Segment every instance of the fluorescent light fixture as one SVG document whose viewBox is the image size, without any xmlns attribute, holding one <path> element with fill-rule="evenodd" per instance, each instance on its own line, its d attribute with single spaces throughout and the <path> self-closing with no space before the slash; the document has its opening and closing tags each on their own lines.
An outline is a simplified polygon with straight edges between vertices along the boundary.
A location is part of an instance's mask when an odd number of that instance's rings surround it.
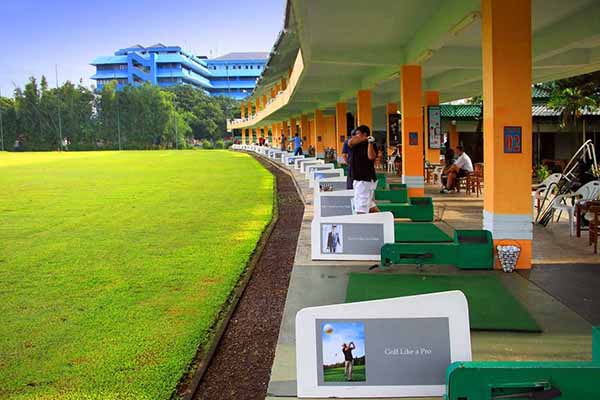
<svg viewBox="0 0 600 400">
<path fill-rule="evenodd" d="M 429 60 L 432 56 L 433 56 L 434 52 L 432 49 L 428 49 L 424 51 L 416 58 L 415 63 L 418 64 L 422 64 Z"/>
<path fill-rule="evenodd" d="M 454 36 L 456 36 L 464 30 L 470 26 L 479 19 L 482 17 L 479 11 L 473 11 L 469 13 L 448 31 Z"/>
</svg>

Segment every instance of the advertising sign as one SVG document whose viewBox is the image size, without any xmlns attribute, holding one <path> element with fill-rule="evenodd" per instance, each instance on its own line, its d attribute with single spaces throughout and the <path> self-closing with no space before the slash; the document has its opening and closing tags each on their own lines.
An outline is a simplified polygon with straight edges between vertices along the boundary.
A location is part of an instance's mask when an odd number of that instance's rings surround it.
<svg viewBox="0 0 600 400">
<path fill-rule="evenodd" d="M 445 392 L 445 373 L 451 362 L 472 360 L 467 300 L 461 291 L 444 292 L 382 300 L 313 307 L 300 310 L 296 316 L 296 364 L 298 397 L 344 398 L 369 397 L 425 397 L 442 396 Z"/>
<path fill-rule="evenodd" d="M 432 149 L 440 149 L 442 144 L 441 123 L 441 110 L 439 106 L 428 106 L 428 128 L 429 138 L 428 147 Z"/>
</svg>

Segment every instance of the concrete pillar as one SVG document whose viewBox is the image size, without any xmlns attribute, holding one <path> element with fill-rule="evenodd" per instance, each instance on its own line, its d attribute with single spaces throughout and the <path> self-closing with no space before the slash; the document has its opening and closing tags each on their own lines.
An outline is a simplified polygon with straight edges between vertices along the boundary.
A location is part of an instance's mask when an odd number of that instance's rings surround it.
<svg viewBox="0 0 600 400">
<path fill-rule="evenodd" d="M 357 126 L 364 125 L 368 126 L 372 130 L 372 90 L 359 90 L 357 94 Z"/>
<path fill-rule="evenodd" d="M 532 219 L 531 186 L 532 144 L 531 92 L 532 76 L 532 53 L 531 2 L 519 0 L 482 0 L 483 110 L 483 117 L 485 177 L 483 228 L 492 232 L 495 243 L 518 243 L 521 248 L 521 253 L 517 264 L 517 268 L 531 268 Z M 510 146 L 511 142 L 520 146 Z"/>
<path fill-rule="evenodd" d="M 248 118 L 252 115 L 253 115 L 253 106 L 252 102 L 249 101 L 247 104 L 247 114 L 246 114 Z"/>
<path fill-rule="evenodd" d="M 409 196 L 413 197 L 424 196 L 424 171 L 422 129 L 422 90 L 421 65 L 402 65 L 400 76 L 402 126 L 403 182 L 407 184 Z"/>
<path fill-rule="evenodd" d="M 302 113 L 300 121 L 300 125 L 301 137 L 304 143 L 304 150 L 306 150 L 311 143 L 310 140 L 309 124 L 307 115 Z"/>
<path fill-rule="evenodd" d="M 449 126 L 449 130 L 448 137 L 450 148 L 454 149 L 454 148 L 460 144 L 459 141 L 459 135 L 457 130 L 457 126 L 456 124 L 451 122 Z"/>
<path fill-rule="evenodd" d="M 337 134 L 336 135 L 335 115 L 324 116 L 324 122 L 325 130 L 323 136 L 323 148 L 332 148 L 337 152 L 336 142 L 336 138 Z"/>
<path fill-rule="evenodd" d="M 386 116 L 385 120 L 386 126 L 386 143 L 388 155 L 389 156 L 393 153 L 394 149 L 390 146 L 390 137 L 391 135 L 389 123 L 389 116 L 393 114 L 397 114 L 398 108 L 398 107 L 397 103 L 387 103 L 386 108 Z"/>
<path fill-rule="evenodd" d="M 254 144 L 256 140 L 255 141 L 255 137 L 253 137 L 253 130 L 252 128 L 248 128 L 247 130 L 248 134 L 248 143 L 250 144 Z"/>
<path fill-rule="evenodd" d="M 256 111 L 255 112 L 257 113 L 261 110 L 260 97 L 257 97 L 255 101 L 255 107 Z"/>
<path fill-rule="evenodd" d="M 264 95 L 262 97 L 262 109 L 265 109 L 267 105 L 267 97 L 268 96 Z"/>
<path fill-rule="evenodd" d="M 338 159 L 342 156 L 343 142 L 341 138 L 343 137 L 345 142 L 347 134 L 347 120 L 346 116 L 347 112 L 347 105 L 345 102 L 336 103 L 336 116 L 335 114 L 336 122 L 336 151 Z"/>
<path fill-rule="evenodd" d="M 285 138 L 289 140 L 292 136 L 293 138 L 297 132 L 297 123 L 296 118 L 291 118 L 290 121 L 290 131 L 288 136 Z"/>
<path fill-rule="evenodd" d="M 247 144 L 247 129 L 241 129 L 241 137 L 242 135 L 241 142 L 243 144 Z"/>
<path fill-rule="evenodd" d="M 287 88 L 287 82 L 286 78 L 281 78 L 281 84 L 280 82 L 281 88 L 280 90 L 285 91 Z"/>
<path fill-rule="evenodd" d="M 317 156 L 324 155 L 324 140 L 326 127 L 325 126 L 325 120 L 323 115 L 321 111 L 317 109 L 314 114 L 314 132 L 313 136 L 315 139 L 314 144 L 315 142 L 315 151 Z"/>
<path fill-rule="evenodd" d="M 281 140 L 281 136 L 284 135 L 282 136 L 288 137 L 289 135 L 288 122 L 289 121 L 286 120 L 282 121 L 281 126 L 282 128 L 280 132 L 278 132 L 278 141 L 280 144 Z"/>
<path fill-rule="evenodd" d="M 430 148 L 429 143 L 429 121 L 428 106 L 435 106 L 439 105 L 439 91 L 425 91 L 423 96 L 424 104 L 424 119 L 425 123 L 424 128 L 424 134 L 425 142 L 424 140 L 425 152 L 425 160 L 426 160 L 433 164 L 439 164 L 440 160 L 440 149 L 435 149 Z"/>
</svg>

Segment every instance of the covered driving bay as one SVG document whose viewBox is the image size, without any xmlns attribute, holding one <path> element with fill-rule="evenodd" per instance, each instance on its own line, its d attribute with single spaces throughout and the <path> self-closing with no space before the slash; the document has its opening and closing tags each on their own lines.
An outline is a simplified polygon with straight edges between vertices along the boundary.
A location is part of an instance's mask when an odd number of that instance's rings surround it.
<svg viewBox="0 0 600 400">
<path fill-rule="evenodd" d="M 484 229 L 491 232 L 495 244 L 514 243 L 522 249 L 516 266 L 520 273 L 504 274 L 499 271 L 466 271 L 444 266 L 424 266 L 424 273 L 415 266 L 394 266 L 384 271 L 374 270 L 371 274 L 491 274 L 498 278 L 540 326 L 542 333 L 472 331 L 474 360 L 589 360 L 591 345 L 591 321 L 576 302 L 564 300 L 556 291 L 546 290 L 547 283 L 524 272 L 548 264 L 599 263 L 584 240 L 571 240 L 564 221 L 549 229 L 532 224 L 531 172 L 533 155 L 532 126 L 532 85 L 600 70 L 600 8 L 595 1 L 492 0 L 404 1 L 288 1 L 282 32 L 254 92 L 242 106 L 242 118 L 228 122 L 228 129 L 241 130 L 242 144 L 250 144 L 265 136 L 273 147 L 280 148 L 282 139 L 298 134 L 320 159 L 332 151 L 339 156 L 350 126 L 367 125 L 373 131 L 385 132 L 385 144 L 390 147 L 401 141 L 402 177 L 389 177 L 388 183 L 405 183 L 410 197 L 432 196 L 435 208 L 446 208 L 443 222 L 453 229 Z M 345 302 L 349 273 L 366 273 L 373 262 L 339 261 L 313 261 L 310 249 L 313 193 L 301 174 L 293 173 L 307 206 L 299 241 L 268 392 L 268 398 L 293 398 L 296 394 L 294 318 L 297 311 L 305 307 Z M 439 188 L 426 183 L 426 161 L 439 162 L 440 146 L 429 133 L 429 107 L 474 96 L 483 96 L 483 198 L 439 194 Z M 400 116 L 399 138 L 394 138 L 389 122 L 391 116 Z M 451 145 L 456 134 L 449 126 L 448 138 Z"/>
</svg>

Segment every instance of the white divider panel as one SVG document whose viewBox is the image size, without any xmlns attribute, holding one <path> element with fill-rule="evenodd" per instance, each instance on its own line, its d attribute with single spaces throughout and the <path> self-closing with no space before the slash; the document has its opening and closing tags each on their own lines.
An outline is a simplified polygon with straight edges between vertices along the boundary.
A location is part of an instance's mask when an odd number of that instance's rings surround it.
<svg viewBox="0 0 600 400">
<path fill-rule="evenodd" d="M 319 170 L 334 169 L 334 165 L 331 163 L 325 163 L 321 164 L 313 165 L 308 165 L 305 169 L 305 178 L 310 179 L 311 172 L 317 170 Z"/>
<path fill-rule="evenodd" d="M 288 153 L 288 155 L 284 156 L 283 161 L 284 165 L 289 166 L 287 167 L 294 168 L 295 166 L 295 160 L 300 159 L 304 159 L 305 157 L 304 155 L 300 155 L 294 156 L 293 153 Z"/>
<path fill-rule="evenodd" d="M 323 178 L 332 177 L 337 177 L 344 176 L 344 170 L 340 168 L 336 169 L 314 170 L 314 168 L 309 175 L 309 188 L 313 188 L 315 181 L 316 177 L 325 177 Z M 315 166 L 309 166 L 306 168 L 312 168 Z M 324 164 L 327 165 L 329 164 Z"/>
<path fill-rule="evenodd" d="M 442 292 L 380 300 L 314 307 L 302 309 L 296 315 L 296 352 L 297 394 L 299 398 L 431 397 L 445 395 L 445 372 L 452 362 L 472 360 L 468 305 L 465 295 L 459 291 Z M 343 365 L 344 359 L 342 344 L 354 343 L 352 354 L 354 361 L 352 381 L 335 379 L 335 375 L 343 374 L 343 368 L 338 374 L 324 373 L 334 365 Z"/>
<path fill-rule="evenodd" d="M 305 158 L 297 159 L 294 161 L 295 169 L 300 170 L 303 163 L 306 162 L 314 161 L 317 159 L 314 157 L 303 157 Z"/>
<path fill-rule="evenodd" d="M 323 177 L 324 174 L 316 174 L 315 179 L 314 188 L 317 189 L 317 187 L 321 191 L 330 191 L 347 190 L 347 179 L 345 176 L 333 177 Z"/>
<path fill-rule="evenodd" d="M 302 161 L 300 168 L 300 172 L 305 174 L 306 173 L 306 169 L 308 166 L 315 165 L 325 165 L 324 160 L 320 159 L 317 159 L 309 161 L 303 162 Z"/>
<path fill-rule="evenodd" d="M 365 260 L 380 261 L 380 248 L 386 243 L 394 243 L 394 218 L 391 212 L 350 215 L 316 218 L 311 222 L 311 250 L 312 260 Z"/>
<path fill-rule="evenodd" d="M 348 190 L 324 192 L 320 192 L 315 189 L 313 200 L 314 204 L 313 211 L 313 219 L 317 219 L 326 217 L 330 217 L 348 215 L 354 215 L 353 202 L 354 190 Z"/>
</svg>

